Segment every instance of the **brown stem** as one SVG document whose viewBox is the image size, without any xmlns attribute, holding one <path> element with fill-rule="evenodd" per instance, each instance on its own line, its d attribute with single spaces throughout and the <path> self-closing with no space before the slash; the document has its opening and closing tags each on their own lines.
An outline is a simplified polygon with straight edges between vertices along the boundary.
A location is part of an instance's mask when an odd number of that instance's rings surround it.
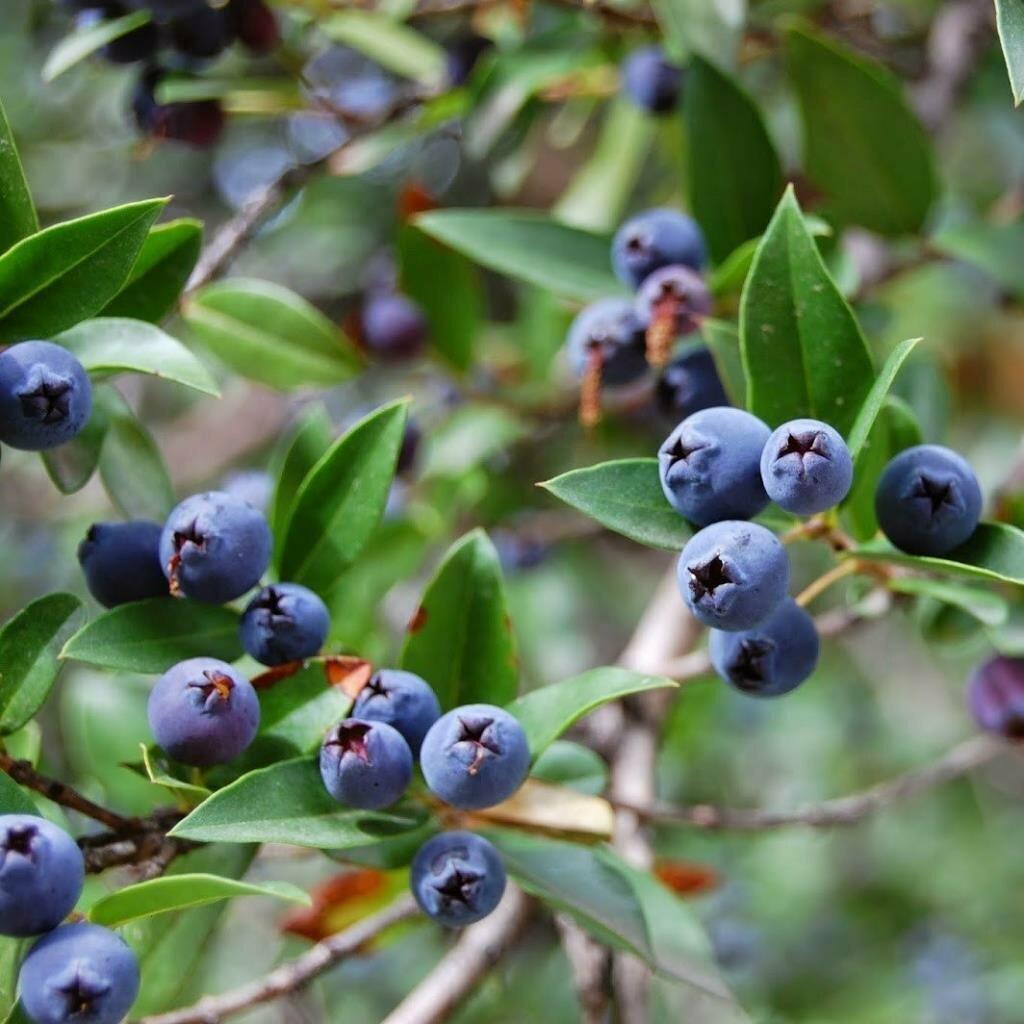
<svg viewBox="0 0 1024 1024">
<path fill-rule="evenodd" d="M 580 1024 L 602 1024 L 607 1018 L 608 1008 L 607 977 L 609 963 L 607 951 L 567 914 L 559 913 L 553 916 L 563 950 L 569 963 L 574 989 L 580 1006 Z"/>
</svg>

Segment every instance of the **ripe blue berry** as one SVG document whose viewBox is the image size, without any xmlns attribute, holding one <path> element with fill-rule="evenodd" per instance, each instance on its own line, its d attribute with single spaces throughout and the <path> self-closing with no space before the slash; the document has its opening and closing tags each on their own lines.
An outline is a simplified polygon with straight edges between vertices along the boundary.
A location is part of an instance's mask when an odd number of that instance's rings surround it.
<svg viewBox="0 0 1024 1024">
<path fill-rule="evenodd" d="M 139 966 L 135 953 L 113 932 L 101 926 L 81 922 L 60 927 L 35 943 L 22 964 L 19 977 L 20 1001 L 29 1018 L 36 1024 L 118 1024 L 124 1019 L 138 995 L 140 984 Z"/>
<path fill-rule="evenodd" d="M 895 547 L 910 554 L 942 556 L 967 540 L 975 530 L 981 514 L 982 496 L 978 481 L 970 465 L 955 451 L 936 445 L 922 445 L 903 450 L 888 463 L 878 483 L 875 498 L 876 515 L 882 530 Z"/>
<path fill-rule="evenodd" d="M 506 872 L 498 851 L 488 840 L 469 832 L 455 831 L 438 834 L 426 842 L 417 853 L 411 865 L 410 884 L 415 899 L 425 913 L 440 924 L 450 927 L 464 927 L 484 918 L 498 906 L 506 886 Z"/>
<path fill-rule="evenodd" d="M 819 638 L 812 617 L 791 598 L 785 598 L 766 619 L 753 628 L 737 632 L 710 631 L 709 650 L 712 663 L 718 675 L 738 690 L 751 696 L 772 697 L 788 693 L 809 677 L 816 666 L 819 650 Z"/>
<path fill-rule="evenodd" d="M 765 446 L 761 459 L 761 476 L 769 497 L 784 510 L 800 515 L 810 515 L 836 506 L 846 497 L 853 480 L 853 462 L 844 440 L 831 426 L 815 419 L 796 419 L 783 424 L 774 431 Z"/>
<path fill-rule="evenodd" d="M 397 730 L 407 742 L 414 756 L 418 756 L 425 735 L 441 714 L 439 702 L 432 688 L 420 677 L 410 672 L 392 669 L 382 669 L 377 671 L 359 693 L 353 707 L 353 717 L 367 721 L 385 722 Z"/>
<path fill-rule="evenodd" d="M 683 598 L 696 619 L 707 626 L 726 631 L 748 630 L 764 621 L 786 597 L 789 579 L 789 565 L 785 549 L 772 532 L 757 524 L 738 521 L 724 521 L 708 526 L 693 536 L 683 549 L 678 565 L 678 581 Z"/>
<path fill-rule="evenodd" d="M 402 476 L 410 474 L 415 467 L 422 438 L 422 431 L 416 421 L 410 418 L 407 421 L 396 464 L 396 474 Z"/>
<path fill-rule="evenodd" d="M 968 705 L 979 727 L 1011 740 L 1024 740 L 1024 659 L 1001 656 L 996 656 L 978 667 L 971 676 L 968 689 Z"/>
<path fill-rule="evenodd" d="M 148 721 L 155 741 L 172 759 L 186 765 L 205 767 L 228 762 L 240 755 L 251 743 L 257 732 L 260 720 L 260 705 L 253 685 L 228 664 L 214 658 L 192 658 L 176 664 L 156 682 L 148 701 Z"/>
<path fill-rule="evenodd" d="M 362 340 L 367 350 L 381 359 L 399 361 L 415 358 L 421 354 L 425 346 L 428 328 L 426 318 L 419 305 L 399 293 L 384 292 L 371 295 L 362 309 L 360 326 Z"/>
<path fill-rule="evenodd" d="M 191 496 L 180 503 L 171 513 L 163 529 L 160 542 L 161 565 L 171 585 L 171 592 L 209 603 L 224 603 L 239 597 L 257 584 L 269 565 L 272 542 L 270 531 L 264 516 L 246 503 L 223 492 L 213 491 Z"/>
<path fill-rule="evenodd" d="M 650 46 L 635 51 L 628 56 L 622 66 L 621 72 L 624 91 L 637 106 L 653 114 L 663 114 L 672 111 L 676 106 L 682 82 L 682 74 L 680 70 L 668 62 L 662 47 Z"/>
<path fill-rule="evenodd" d="M 753 517 L 765 508 L 769 500 L 762 481 L 760 469 L 761 454 L 770 434 L 769 428 L 759 419 L 746 411 L 727 407 L 713 407 L 696 412 L 680 423 L 660 447 L 658 455 L 660 480 L 666 499 L 686 518 L 702 526 L 721 520 Z"/>
<path fill-rule="evenodd" d="M 165 33 L 170 46 L 182 55 L 193 58 L 209 59 L 217 56 L 230 45 L 234 37 L 234 27 L 227 11 L 222 7 L 215 7 L 202 3 L 194 9 L 175 18 L 166 26 Z"/>
<path fill-rule="evenodd" d="M 600 357 L 603 383 L 621 385 L 634 382 L 647 373 L 644 333 L 630 302 L 626 299 L 606 298 L 591 303 L 578 314 L 571 325 L 567 339 L 567 358 L 574 373 L 580 378 L 584 377 L 592 358 Z"/>
<path fill-rule="evenodd" d="M 23 937 L 38 935 L 53 929 L 73 910 L 84 885 L 84 861 L 78 846 L 66 832 L 44 819 L 32 815 L 11 814 L 0 816 L 0 935 Z"/>
<path fill-rule="evenodd" d="M 699 272 L 707 261 L 707 251 L 703 233 L 693 218 L 679 211 L 663 208 L 657 208 L 642 212 L 630 218 L 617 231 L 612 243 L 612 262 L 615 273 L 625 284 L 635 289 L 655 271 L 670 265 L 682 265 Z"/>
<path fill-rule="evenodd" d="M 435 795 L 452 806 L 465 810 L 474 810 L 497 805 L 515 793 L 525 779 L 529 768 L 530 756 L 526 735 L 518 721 L 506 711 L 493 705 L 473 704 L 457 708 L 443 715 L 431 728 L 424 739 L 420 754 L 421 767 L 428 786 Z"/>
<path fill-rule="evenodd" d="M 274 666 L 311 657 L 317 654 L 322 648 L 330 627 L 330 617 L 324 602 L 312 591 L 305 587 L 290 583 L 279 583 L 262 588 L 248 605 L 241 619 L 240 633 L 243 646 L 249 655 L 264 665 Z"/>
<path fill-rule="evenodd" d="M 260 54 L 271 52 L 280 41 L 280 31 L 274 12 L 261 0 L 231 0 L 229 13 L 234 31 L 240 42 L 252 52 Z"/>
<path fill-rule="evenodd" d="M 321 776 L 328 792 L 338 802 L 363 810 L 376 810 L 392 805 L 405 793 L 412 776 L 413 760 L 409 745 L 397 730 L 385 722 L 350 718 L 341 722 L 330 731 L 322 744 L 319 762 Z"/>
<path fill-rule="evenodd" d="M 108 608 L 153 597 L 167 596 L 168 584 L 161 566 L 159 544 L 162 527 L 154 522 L 138 520 L 127 522 L 97 523 L 92 525 L 78 548 L 77 556 L 90 592 L 96 600 Z"/>
<path fill-rule="evenodd" d="M 161 104 L 156 101 L 155 90 L 164 73 L 158 69 L 149 69 L 140 78 L 133 91 L 131 99 L 131 110 L 139 130 L 153 139 L 177 141 L 200 148 L 212 146 L 219 138 L 225 126 L 225 116 L 219 101 L 213 99 Z"/>
<path fill-rule="evenodd" d="M 80 362 L 64 348 L 46 341 L 28 341 L 14 345 L 0 353 L 0 440 L 14 448 L 34 451 L 53 448 L 70 440 L 82 430 L 89 418 L 92 406 L 90 381 Z"/>
<path fill-rule="evenodd" d="M 730 404 L 720 378 L 711 352 L 705 345 L 700 344 L 688 347 L 672 359 L 662 372 L 656 386 L 655 396 L 661 410 L 676 423 L 700 410 Z"/>
<path fill-rule="evenodd" d="M 654 271 L 642 283 L 636 296 L 636 311 L 639 322 L 645 329 L 659 318 L 670 322 L 675 336 L 682 336 L 697 330 L 702 319 L 712 311 L 712 302 L 709 289 L 698 273 L 683 265 L 669 265 Z"/>
</svg>

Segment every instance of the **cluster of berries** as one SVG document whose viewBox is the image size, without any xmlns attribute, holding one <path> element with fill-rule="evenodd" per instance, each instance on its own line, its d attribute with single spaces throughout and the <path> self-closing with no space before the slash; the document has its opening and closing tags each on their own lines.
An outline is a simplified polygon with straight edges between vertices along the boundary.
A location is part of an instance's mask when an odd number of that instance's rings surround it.
<svg viewBox="0 0 1024 1024">
<path fill-rule="evenodd" d="M 148 10 L 152 19 L 103 46 L 102 56 L 117 64 L 146 63 L 132 96 L 132 112 L 141 131 L 155 138 L 173 139 L 199 146 L 211 145 L 223 130 L 224 116 L 219 102 L 213 99 L 161 104 L 156 99 L 156 89 L 169 68 L 182 71 L 218 56 L 237 40 L 255 54 L 271 52 L 280 41 L 277 19 L 264 0 L 106 0 L 65 0 L 65 5 L 77 14 L 78 23 L 88 24 L 120 18 L 137 10 Z"/>
<path fill-rule="evenodd" d="M 42 936 L 30 947 L 21 964 L 18 985 L 21 1008 L 34 1024 L 63 1024 L 69 1020 L 89 1024 L 118 1024 L 125 1016 L 138 995 L 140 983 L 139 966 L 135 954 L 112 930 L 86 922 L 62 924 L 78 902 L 85 880 L 84 858 L 77 844 L 65 831 L 43 818 L 24 814 L 0 815 L 0 934 L 18 939 Z"/>
<path fill-rule="evenodd" d="M 679 561 L 679 588 L 696 619 L 712 628 L 709 647 L 716 672 L 744 693 L 771 697 L 790 691 L 811 675 L 818 657 L 818 637 L 811 617 L 788 596 L 789 562 L 783 545 L 769 529 L 749 521 L 772 501 L 787 512 L 806 517 L 835 507 L 847 496 L 853 480 L 853 462 L 843 438 L 828 424 L 812 419 L 796 419 L 773 430 L 746 410 L 713 406 L 688 416 L 672 431 L 659 450 L 659 475 L 666 498 L 685 518 L 703 528 L 686 544 Z M 968 539 L 978 523 L 982 501 L 980 487 L 968 463 L 954 451 L 934 445 L 922 445 L 902 451 L 885 467 L 876 492 L 876 513 L 883 532 L 899 549 L 918 555 L 944 555 Z"/>
</svg>

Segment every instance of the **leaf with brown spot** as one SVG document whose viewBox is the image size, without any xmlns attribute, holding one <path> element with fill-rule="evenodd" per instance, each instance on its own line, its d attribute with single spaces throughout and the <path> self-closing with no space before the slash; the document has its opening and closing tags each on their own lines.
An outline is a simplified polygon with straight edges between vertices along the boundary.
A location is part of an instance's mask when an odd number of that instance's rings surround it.
<svg viewBox="0 0 1024 1024">
<path fill-rule="evenodd" d="M 338 921 L 336 912 L 343 910 L 350 923 L 371 912 L 382 895 L 387 895 L 388 874 L 375 869 L 359 869 L 337 874 L 311 890 L 312 906 L 292 909 L 281 921 L 279 930 L 317 942 L 343 928 L 346 922 Z"/>
<path fill-rule="evenodd" d="M 268 689 L 282 680 L 293 676 L 304 667 L 304 661 L 293 661 L 266 670 L 250 680 L 254 688 L 258 690 Z"/>
<path fill-rule="evenodd" d="M 425 625 L 428 615 L 426 608 L 422 605 L 420 605 L 410 620 L 406 631 L 411 634 L 417 632 Z"/>
<path fill-rule="evenodd" d="M 324 670 L 327 681 L 330 686 L 339 688 L 349 697 L 354 700 L 373 675 L 373 666 L 369 661 L 353 656 L 340 655 L 328 657 L 324 663 Z"/>
</svg>

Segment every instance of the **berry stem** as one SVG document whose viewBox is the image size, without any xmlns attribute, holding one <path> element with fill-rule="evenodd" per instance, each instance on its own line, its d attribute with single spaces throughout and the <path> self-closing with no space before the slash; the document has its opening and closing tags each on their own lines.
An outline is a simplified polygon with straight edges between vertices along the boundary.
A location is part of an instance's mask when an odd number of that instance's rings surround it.
<svg viewBox="0 0 1024 1024">
<path fill-rule="evenodd" d="M 796 603 L 803 607 L 807 606 L 834 584 L 847 576 L 861 571 L 861 563 L 855 559 L 851 559 L 838 564 L 808 585 L 796 598 Z"/>
</svg>

